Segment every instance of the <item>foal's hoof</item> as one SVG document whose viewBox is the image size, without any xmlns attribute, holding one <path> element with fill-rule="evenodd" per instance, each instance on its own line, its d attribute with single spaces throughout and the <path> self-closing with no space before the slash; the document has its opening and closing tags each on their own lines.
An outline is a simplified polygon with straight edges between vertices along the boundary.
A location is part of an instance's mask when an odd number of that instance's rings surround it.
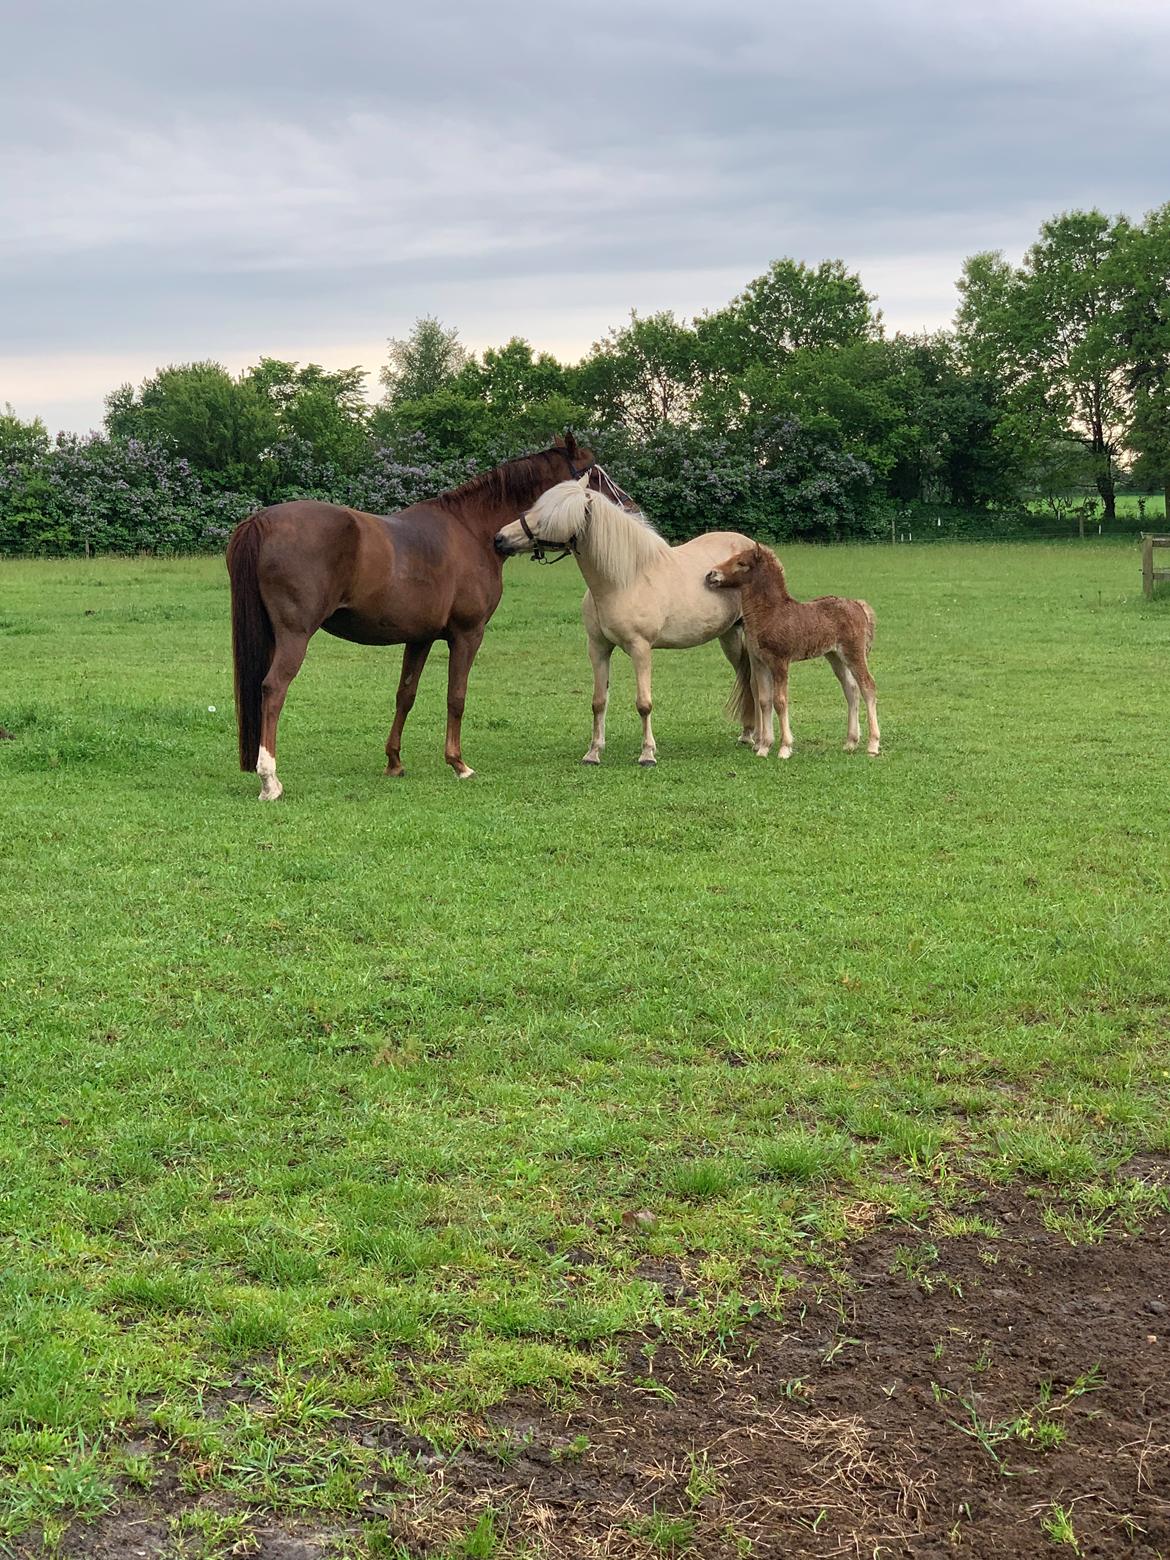
<svg viewBox="0 0 1170 1560">
<path fill-rule="evenodd" d="M 858 746 L 857 742 L 852 742 L 848 741 L 844 744 L 843 751 L 847 753 L 854 753 Z"/>
<path fill-rule="evenodd" d="M 872 745 L 872 744 L 867 747 L 867 752 L 868 756 L 879 756 L 880 752 L 880 745 Z"/>
<path fill-rule="evenodd" d="M 583 765 L 592 766 L 599 766 L 601 762 L 600 755 L 591 754 L 587 753 L 580 761 Z"/>
<path fill-rule="evenodd" d="M 638 761 L 639 766 L 643 768 L 649 768 L 656 767 L 656 758 L 640 757 Z"/>
</svg>

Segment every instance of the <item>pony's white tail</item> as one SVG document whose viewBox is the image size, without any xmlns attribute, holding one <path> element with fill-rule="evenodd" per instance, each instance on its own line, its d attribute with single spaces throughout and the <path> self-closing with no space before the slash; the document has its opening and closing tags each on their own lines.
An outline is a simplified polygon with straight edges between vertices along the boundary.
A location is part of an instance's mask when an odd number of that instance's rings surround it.
<svg viewBox="0 0 1170 1560">
<path fill-rule="evenodd" d="M 735 682 L 726 702 L 726 714 L 744 727 L 754 724 L 756 711 L 751 676 L 751 660 L 745 642 L 741 647 L 740 657 L 736 670 Z"/>
</svg>

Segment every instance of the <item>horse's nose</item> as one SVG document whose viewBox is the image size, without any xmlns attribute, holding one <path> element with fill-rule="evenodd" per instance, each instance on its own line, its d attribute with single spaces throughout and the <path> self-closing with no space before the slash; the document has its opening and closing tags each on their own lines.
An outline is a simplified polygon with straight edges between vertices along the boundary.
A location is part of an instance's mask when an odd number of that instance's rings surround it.
<svg viewBox="0 0 1170 1560">
<path fill-rule="evenodd" d="M 721 581 L 721 576 L 718 570 L 710 570 L 706 576 L 706 584 L 710 587 L 717 587 Z"/>
<path fill-rule="evenodd" d="M 495 535 L 493 544 L 495 551 L 501 555 L 507 555 L 508 549 L 508 542 L 502 530 Z"/>
</svg>

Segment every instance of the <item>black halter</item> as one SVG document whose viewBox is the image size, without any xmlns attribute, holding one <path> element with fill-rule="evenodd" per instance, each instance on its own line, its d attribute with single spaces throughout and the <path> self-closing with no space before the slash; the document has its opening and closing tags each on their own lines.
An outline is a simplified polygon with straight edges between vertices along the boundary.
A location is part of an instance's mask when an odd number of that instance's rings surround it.
<svg viewBox="0 0 1170 1560">
<path fill-rule="evenodd" d="M 576 550 L 577 535 L 575 534 L 565 542 L 547 543 L 530 530 L 525 513 L 519 516 L 519 523 L 525 536 L 533 545 L 531 553 L 532 562 L 541 563 L 555 563 L 563 560 L 571 554 L 575 554 Z M 546 547 L 562 548 L 556 558 L 547 558 L 545 552 Z"/>
<path fill-rule="evenodd" d="M 637 506 L 627 493 L 618 486 L 595 458 L 588 465 L 578 468 L 566 448 L 557 445 L 557 451 L 565 457 L 574 481 L 590 473 L 597 472 L 599 490 L 622 508 L 632 512 L 637 512 Z M 524 535 L 533 545 L 531 555 L 533 561 L 539 563 L 557 563 L 576 553 L 577 533 L 563 543 L 545 543 L 531 531 L 525 514 L 520 514 L 519 523 Z M 546 558 L 546 547 L 562 549 L 555 558 Z"/>
</svg>

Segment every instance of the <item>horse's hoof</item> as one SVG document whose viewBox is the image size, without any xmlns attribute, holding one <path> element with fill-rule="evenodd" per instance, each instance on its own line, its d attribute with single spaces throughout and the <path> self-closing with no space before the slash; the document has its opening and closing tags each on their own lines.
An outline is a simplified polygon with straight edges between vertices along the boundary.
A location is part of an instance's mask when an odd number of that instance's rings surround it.
<svg viewBox="0 0 1170 1560">
<path fill-rule="evenodd" d="M 400 765 L 393 767 L 388 765 L 384 772 L 384 777 L 393 778 L 401 778 L 405 776 L 406 772 L 404 766 Z"/>
<path fill-rule="evenodd" d="M 867 749 L 867 755 L 872 757 L 880 755 L 880 746 L 871 745 Z"/>
<path fill-rule="evenodd" d="M 842 750 L 847 753 L 854 753 L 857 748 L 857 742 L 846 742 Z"/>
<path fill-rule="evenodd" d="M 266 786 L 259 795 L 258 799 L 263 802 L 274 802 L 280 799 L 283 794 L 283 786 L 280 782 L 276 782 L 271 789 Z"/>
<path fill-rule="evenodd" d="M 581 764 L 595 767 L 600 765 L 601 761 L 600 756 L 596 755 L 587 754 L 580 759 Z"/>
<path fill-rule="evenodd" d="M 640 757 L 638 761 L 639 767 L 648 768 L 656 767 L 656 758 L 652 758 Z"/>
<path fill-rule="evenodd" d="M 793 751 L 791 747 L 782 747 L 779 749 L 778 756 L 781 759 L 786 760 L 790 758 Z"/>
<path fill-rule="evenodd" d="M 762 747 L 758 747 L 754 750 L 756 758 L 766 759 L 769 757 L 770 749 Z"/>
<path fill-rule="evenodd" d="M 455 771 L 456 778 L 461 781 L 470 779 L 475 777 L 475 771 L 468 766 L 464 766 L 460 769 Z"/>
</svg>

